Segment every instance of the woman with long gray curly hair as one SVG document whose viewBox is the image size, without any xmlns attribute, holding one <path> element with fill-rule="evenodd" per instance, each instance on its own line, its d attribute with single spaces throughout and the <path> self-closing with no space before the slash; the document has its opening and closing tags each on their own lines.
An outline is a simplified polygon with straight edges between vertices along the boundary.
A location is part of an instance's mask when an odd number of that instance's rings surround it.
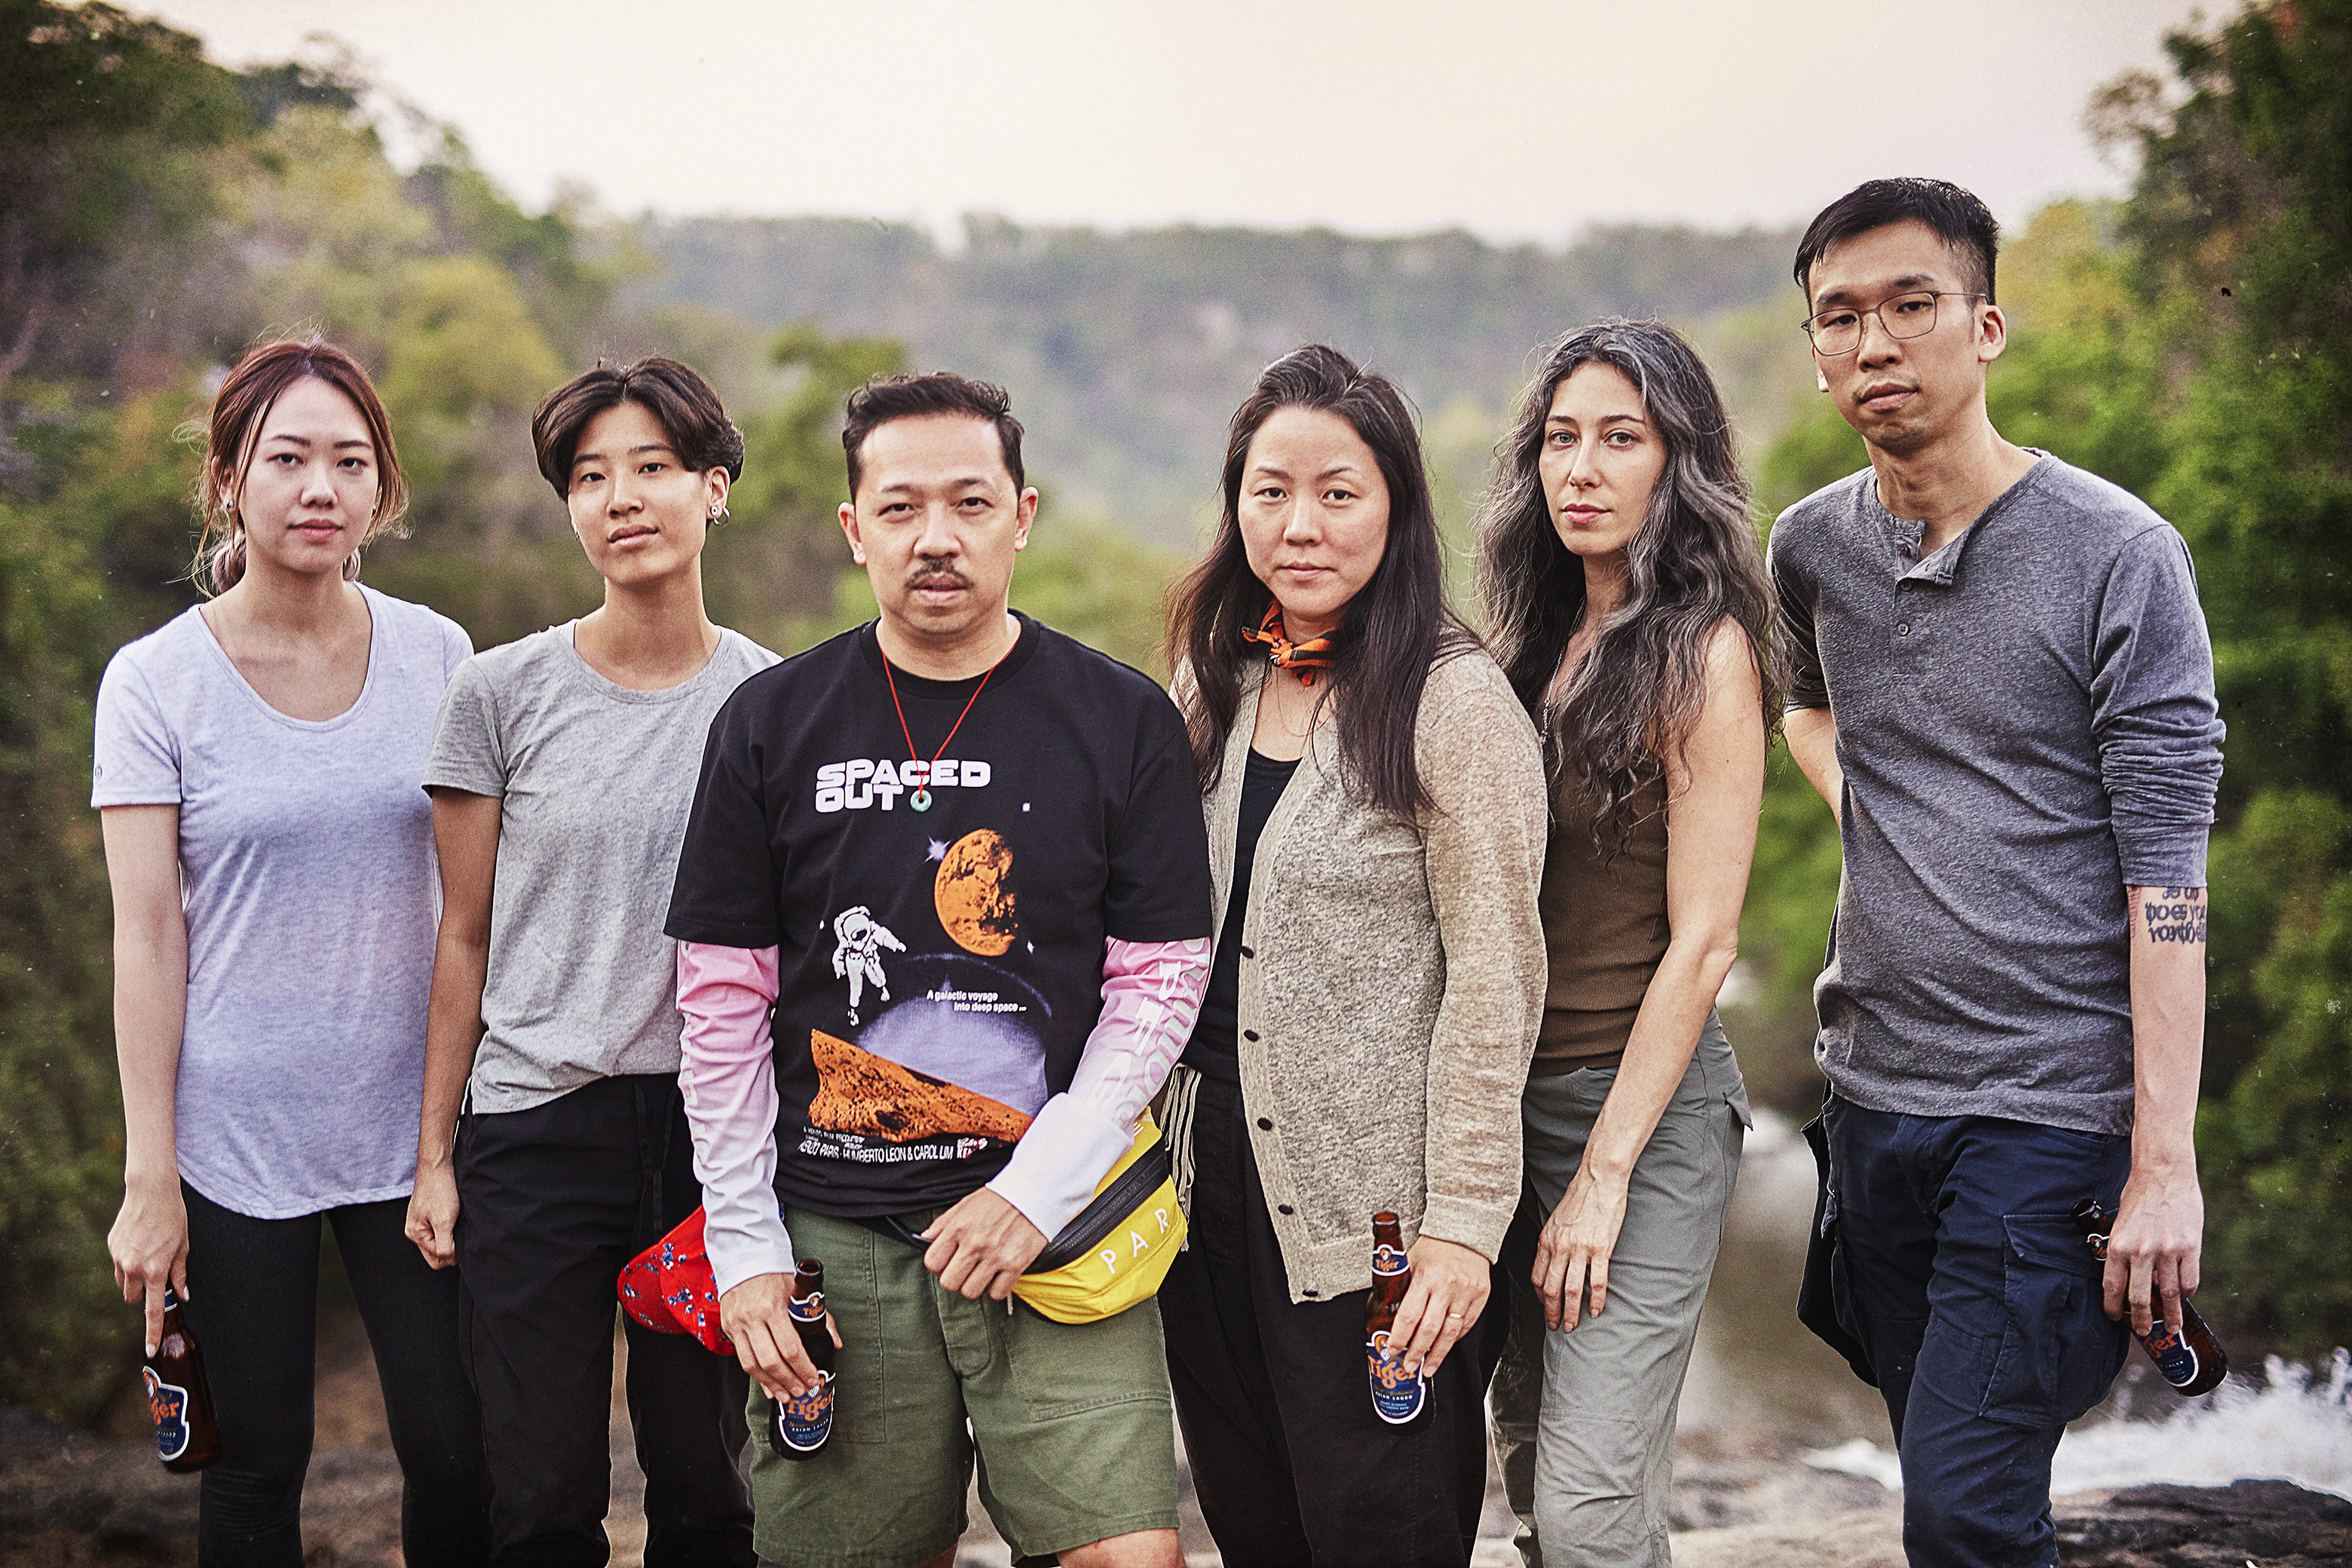
<svg viewBox="0 0 2352 1568">
<path fill-rule="evenodd" d="M 1550 350 L 1498 452 L 1498 472 L 1478 521 L 1479 577 L 1494 653 L 1544 737 L 1553 816 L 1538 900 L 1549 964 L 1545 1015 L 1521 1109 L 1528 1202 L 1519 1227 L 1510 1346 L 1495 1388 L 1494 1418 L 1511 1500 L 1550 1566 L 1663 1564 L 1675 1409 L 1749 1118 L 1741 1077 L 1713 1006 L 1732 963 L 1759 808 L 1767 737 L 1777 703 L 1768 652 L 1769 589 L 1720 395 L 1694 350 L 1664 325 L 1611 320 L 1571 332 Z"/>
</svg>

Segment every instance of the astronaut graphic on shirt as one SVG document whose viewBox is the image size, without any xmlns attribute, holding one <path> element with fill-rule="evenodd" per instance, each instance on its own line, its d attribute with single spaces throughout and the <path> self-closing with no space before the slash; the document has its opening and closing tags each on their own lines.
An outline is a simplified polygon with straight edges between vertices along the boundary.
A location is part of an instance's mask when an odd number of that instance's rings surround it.
<svg viewBox="0 0 2352 1568">
<path fill-rule="evenodd" d="M 868 907 L 860 904 L 842 912 L 832 923 L 837 942 L 832 960 L 835 975 L 846 978 L 848 985 L 848 1020 L 854 1026 L 858 1023 L 863 986 L 869 982 L 877 988 L 879 1000 L 888 1002 L 890 995 L 887 978 L 879 960 L 882 948 L 905 952 L 905 946 L 889 930 L 873 920 Z"/>
<path fill-rule="evenodd" d="M 797 1151 L 819 1158 L 866 1164 L 959 1159 L 1015 1142 L 1048 1095 L 1040 1022 L 1051 1013 L 1033 985 L 1003 962 L 1021 939 L 1013 845 L 1004 833 L 981 826 L 949 843 L 929 838 L 926 858 L 935 864 L 928 900 L 944 942 L 934 951 L 913 951 L 863 902 L 832 918 L 834 973 L 847 981 L 846 1028 L 811 1028 L 811 1049 L 819 1081 Z M 896 1002 L 881 958 L 887 949 L 902 981 Z M 877 1007 L 865 1006 L 870 984 Z"/>
</svg>

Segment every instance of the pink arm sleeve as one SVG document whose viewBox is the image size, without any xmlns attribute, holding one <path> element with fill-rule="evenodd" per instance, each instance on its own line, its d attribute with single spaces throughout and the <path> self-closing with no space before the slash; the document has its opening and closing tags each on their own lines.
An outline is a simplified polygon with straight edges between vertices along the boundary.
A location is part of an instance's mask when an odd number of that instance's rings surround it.
<svg viewBox="0 0 2352 1568">
<path fill-rule="evenodd" d="M 1004 1171 L 988 1184 L 1050 1239 L 1079 1212 L 1132 1141 L 1135 1124 L 1189 1041 L 1210 973 L 1211 944 L 1207 939 L 1144 943 L 1111 940 L 1107 942 L 1101 1014 L 1087 1043 L 1069 1091 L 1054 1096 L 1038 1112 Z"/>
<path fill-rule="evenodd" d="M 677 956 L 678 1004 L 684 1016 L 680 1087 L 695 1146 L 694 1169 L 703 1189 L 708 1251 L 720 1294 L 761 1273 L 793 1273 L 795 1255 L 772 1188 L 777 1161 L 775 1129 L 779 1109 L 768 1012 L 778 993 L 779 952 L 680 941 Z"/>
</svg>

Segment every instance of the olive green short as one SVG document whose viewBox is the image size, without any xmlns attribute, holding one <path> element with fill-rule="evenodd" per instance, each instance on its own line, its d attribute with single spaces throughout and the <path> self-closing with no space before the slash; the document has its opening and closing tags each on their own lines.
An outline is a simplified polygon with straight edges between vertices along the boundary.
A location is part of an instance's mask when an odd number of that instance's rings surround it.
<svg viewBox="0 0 2352 1568">
<path fill-rule="evenodd" d="M 1051 1560 L 1055 1552 L 1134 1531 L 1177 1527 L 1172 1414 L 1157 1303 L 1149 1301 L 1096 1324 L 1057 1324 L 1020 1302 L 971 1301 L 940 1289 L 915 1247 L 857 1224 L 793 1208 L 785 1215 L 799 1256 L 824 1261 L 826 1300 L 845 1343 L 837 1355 L 835 1428 L 825 1449 L 811 1461 L 783 1461 L 766 1443 L 767 1402 L 755 1384 L 751 1396 L 756 1546 L 761 1558 L 788 1568 L 909 1568 L 953 1548 L 968 1525 L 965 1502 L 977 1448 L 982 1503 L 1017 1556 Z M 898 1216 L 913 1231 L 927 1226 L 939 1210 Z"/>
</svg>

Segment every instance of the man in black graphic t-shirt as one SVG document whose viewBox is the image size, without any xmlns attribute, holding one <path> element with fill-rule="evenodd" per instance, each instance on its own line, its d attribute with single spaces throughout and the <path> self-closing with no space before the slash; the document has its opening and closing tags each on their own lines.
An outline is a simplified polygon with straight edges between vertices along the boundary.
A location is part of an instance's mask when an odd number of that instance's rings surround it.
<svg viewBox="0 0 2352 1568">
<path fill-rule="evenodd" d="M 1081 1327 L 1054 1323 L 1006 1299 L 1016 1277 L 1094 1193 L 1186 1039 L 1206 975 L 1210 919 L 1206 843 L 1190 749 L 1176 710 L 1147 678 L 1005 608 L 1014 555 L 1025 544 L 1037 498 L 1021 483 L 1018 427 L 994 387 L 938 375 L 887 378 L 852 395 L 845 433 L 851 491 L 842 525 L 876 589 L 881 617 L 743 683 L 713 725 L 667 927 L 680 942 L 680 1001 L 688 1019 L 685 1083 L 725 1328 L 767 1394 L 796 1398 L 819 1383 L 783 1310 L 794 1255 L 820 1257 L 839 1334 L 835 1439 L 814 1462 L 755 1464 L 759 1551 L 779 1563 L 925 1558 L 953 1549 L 973 1444 L 979 1447 L 998 1524 L 1022 1554 L 1097 1565 L 1175 1563 L 1172 1441 L 1154 1306 Z"/>
</svg>

